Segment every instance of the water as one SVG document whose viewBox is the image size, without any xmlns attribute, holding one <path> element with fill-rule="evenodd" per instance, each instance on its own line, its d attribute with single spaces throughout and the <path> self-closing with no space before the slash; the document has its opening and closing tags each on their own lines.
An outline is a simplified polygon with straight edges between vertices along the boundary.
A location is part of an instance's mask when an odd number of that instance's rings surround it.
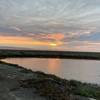
<svg viewBox="0 0 100 100">
<path fill-rule="evenodd" d="M 17 64 L 24 67 L 28 69 L 32 69 L 34 71 L 42 71 L 46 73 L 53 74 L 54 74 L 62 78 L 68 79 L 72 79 L 84 82 L 91 83 L 95 83 L 100 84 L 100 61 L 92 60 L 87 60 L 71 59 L 55 59 L 39 58 L 9 58 L 2 60 L 10 63 Z"/>
</svg>

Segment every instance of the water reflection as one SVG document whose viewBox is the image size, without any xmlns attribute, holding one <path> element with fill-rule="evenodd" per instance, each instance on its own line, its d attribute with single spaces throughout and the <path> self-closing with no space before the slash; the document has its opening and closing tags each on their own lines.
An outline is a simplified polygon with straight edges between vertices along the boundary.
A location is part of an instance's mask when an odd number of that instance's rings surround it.
<svg viewBox="0 0 100 100">
<path fill-rule="evenodd" d="M 58 59 L 48 59 L 48 65 L 47 69 L 48 67 L 48 72 L 51 73 L 56 73 L 56 74 L 60 72 L 60 60 Z"/>
<path fill-rule="evenodd" d="M 70 79 L 78 80 L 80 81 L 92 83 L 96 83 L 100 84 L 100 61 L 92 60 L 83 60 L 67 59 L 49 59 L 45 58 L 47 59 L 39 58 L 9 58 L 2 60 L 10 63 L 19 64 L 19 65 L 29 69 L 32 69 L 34 71 L 42 71 L 46 73 L 53 74 L 54 74 L 63 78 Z"/>
</svg>

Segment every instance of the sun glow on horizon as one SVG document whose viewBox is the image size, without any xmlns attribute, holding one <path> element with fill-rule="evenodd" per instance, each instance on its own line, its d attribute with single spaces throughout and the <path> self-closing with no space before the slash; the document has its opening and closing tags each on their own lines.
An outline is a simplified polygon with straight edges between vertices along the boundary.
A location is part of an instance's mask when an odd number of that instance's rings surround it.
<svg viewBox="0 0 100 100">
<path fill-rule="evenodd" d="M 55 47 L 62 45 L 62 42 L 60 41 L 48 41 L 36 40 L 32 38 L 28 37 L 14 36 L 0 36 L 0 41 L 1 39 L 0 44 L 0 45 L 4 45 L 4 44 L 8 45 L 17 46 L 25 46 L 23 47 L 32 46 L 30 47 L 37 46 L 42 46 Z"/>
<path fill-rule="evenodd" d="M 50 46 L 56 47 L 58 45 L 55 43 L 50 43 Z"/>
<path fill-rule="evenodd" d="M 54 42 L 50 42 L 50 44 L 49 45 L 53 47 L 61 46 L 63 43 L 64 42 L 58 41 Z"/>
</svg>

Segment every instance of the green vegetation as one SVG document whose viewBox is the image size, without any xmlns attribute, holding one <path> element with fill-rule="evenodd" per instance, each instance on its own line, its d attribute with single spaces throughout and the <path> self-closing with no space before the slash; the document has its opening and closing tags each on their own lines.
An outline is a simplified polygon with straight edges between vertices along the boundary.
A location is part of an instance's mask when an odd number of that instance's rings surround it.
<svg viewBox="0 0 100 100">
<path fill-rule="evenodd" d="M 48 100 L 74 100 L 73 99 L 70 98 L 74 98 L 75 100 L 79 100 L 80 99 L 75 99 L 76 98 L 79 98 L 79 96 L 87 97 L 91 98 L 95 98 L 96 100 L 100 100 L 100 86 L 99 86 L 95 84 L 94 85 L 92 84 L 82 83 L 78 81 L 73 80 L 67 81 L 69 80 L 62 79 L 54 75 L 47 74 L 40 72 L 33 72 L 37 74 L 37 79 L 32 79 L 20 81 L 21 87 L 26 88 L 34 88 L 32 87 L 36 88 L 36 90 L 40 95 L 48 98 Z M 85 100 L 87 100 L 86 98 Z"/>
<path fill-rule="evenodd" d="M 41 96 L 43 96 L 50 100 L 71 100 L 67 98 L 71 97 L 69 95 L 69 91 L 67 86 L 66 88 L 62 85 L 57 83 L 53 80 L 49 79 L 39 79 L 41 78 L 33 80 L 32 79 L 30 80 L 26 80 L 22 82 L 21 83 L 21 87 L 26 88 L 35 88 L 37 93 Z"/>
<path fill-rule="evenodd" d="M 94 52 L 78 52 L 64 51 L 47 51 L 33 50 L 0 50 L 0 58 L 13 57 L 40 57 L 44 58 L 42 57 L 49 58 L 70 58 L 85 59 L 98 59 L 99 61 L 100 57 L 100 53 Z"/>
<path fill-rule="evenodd" d="M 69 83 L 71 88 L 71 92 L 74 94 L 84 96 L 86 97 L 95 98 L 96 100 L 100 100 L 100 87 L 97 85 L 89 84 L 83 83 L 73 80 L 69 81 Z"/>
</svg>

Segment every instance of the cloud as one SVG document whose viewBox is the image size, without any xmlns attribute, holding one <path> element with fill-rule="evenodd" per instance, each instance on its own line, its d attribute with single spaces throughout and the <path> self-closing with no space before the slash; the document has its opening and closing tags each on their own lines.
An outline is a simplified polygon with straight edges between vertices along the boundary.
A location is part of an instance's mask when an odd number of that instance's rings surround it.
<svg viewBox="0 0 100 100">
<path fill-rule="evenodd" d="M 23 32 L 20 28 L 16 27 L 12 26 L 14 27 L 0 27 L 0 35 L 16 35 L 14 36 L 18 35 L 22 35 L 26 32 Z"/>
<path fill-rule="evenodd" d="M 22 31 L 21 29 L 15 26 L 11 27 L 10 28 L 15 30 L 19 32 Z"/>
<path fill-rule="evenodd" d="M 100 0 L 55 0 L 10 0 L 0 0 L 0 36 L 24 36 L 30 38 L 32 37 L 33 40 L 42 41 L 59 41 L 65 44 L 64 47 L 65 49 L 67 45 L 72 45 L 74 48 L 74 44 L 77 48 L 76 41 L 80 44 L 79 42 L 92 41 L 92 42 L 99 41 L 100 35 L 99 36 L 100 30 Z M 59 45 L 63 48 L 63 45 Z"/>
<path fill-rule="evenodd" d="M 41 33 L 35 34 L 29 33 L 28 36 L 34 39 L 45 41 L 62 41 L 64 38 L 64 34 L 60 33 L 56 33 L 48 34 L 50 33 L 44 34 L 46 33 Z"/>
<path fill-rule="evenodd" d="M 61 45 L 61 42 L 59 41 L 43 41 L 31 38 L 32 37 L 28 37 L 24 36 L 25 37 L 19 36 L 0 36 L 0 45 L 6 45 L 10 46 L 8 45 L 13 46 L 17 46 L 28 47 L 26 46 L 33 48 L 36 46 L 44 46 L 48 47 L 53 46 L 57 46 Z"/>
</svg>

